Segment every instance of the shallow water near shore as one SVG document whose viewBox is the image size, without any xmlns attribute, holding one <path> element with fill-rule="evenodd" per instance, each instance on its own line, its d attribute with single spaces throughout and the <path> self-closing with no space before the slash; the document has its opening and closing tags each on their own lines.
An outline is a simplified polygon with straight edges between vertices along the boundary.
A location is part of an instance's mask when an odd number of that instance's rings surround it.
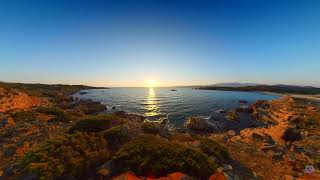
<svg viewBox="0 0 320 180">
<path fill-rule="evenodd" d="M 171 125 L 178 126 L 182 125 L 189 116 L 202 116 L 208 118 L 217 112 L 219 109 L 228 110 L 236 108 L 240 106 L 239 100 L 245 100 L 249 102 L 244 105 L 249 105 L 259 100 L 271 100 L 281 97 L 277 95 L 254 92 L 219 91 L 213 90 L 198 90 L 190 88 L 175 88 L 176 92 L 169 88 L 158 87 L 156 88 L 122 88 L 100 89 L 94 89 L 84 90 L 73 95 L 82 99 L 90 99 L 101 102 L 107 106 L 110 112 L 112 107 L 114 107 L 118 110 L 124 110 L 129 112 L 142 114 L 151 120 L 156 120 L 163 116 L 168 116 L 169 122 Z"/>
</svg>

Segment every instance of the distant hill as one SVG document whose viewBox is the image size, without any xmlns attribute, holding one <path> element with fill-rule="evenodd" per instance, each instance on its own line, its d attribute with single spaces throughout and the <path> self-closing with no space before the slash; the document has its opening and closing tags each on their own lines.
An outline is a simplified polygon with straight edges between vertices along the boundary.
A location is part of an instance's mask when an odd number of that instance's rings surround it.
<svg viewBox="0 0 320 180">
<path fill-rule="evenodd" d="M 234 91 L 244 91 L 248 92 L 252 91 L 265 92 L 270 92 L 286 94 L 301 94 L 312 95 L 316 95 L 320 94 L 320 88 L 318 88 L 310 86 L 302 86 L 288 85 L 284 85 L 281 84 L 277 85 L 262 85 L 250 86 L 232 87 L 212 86 L 199 87 L 195 89 L 210 90 L 215 90 Z"/>
<path fill-rule="evenodd" d="M 221 87 L 239 87 L 252 86 L 256 86 L 261 85 L 263 84 L 249 83 L 245 83 L 234 82 L 230 83 L 218 83 L 210 85 L 208 86 Z"/>
</svg>

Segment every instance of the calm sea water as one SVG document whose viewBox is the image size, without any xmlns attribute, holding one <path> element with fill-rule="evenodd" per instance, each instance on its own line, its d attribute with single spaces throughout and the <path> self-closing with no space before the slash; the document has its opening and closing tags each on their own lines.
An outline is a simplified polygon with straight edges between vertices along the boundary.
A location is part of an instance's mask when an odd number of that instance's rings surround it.
<svg viewBox="0 0 320 180">
<path fill-rule="evenodd" d="M 269 100 L 278 98 L 280 96 L 253 92 L 236 92 L 226 91 L 204 90 L 198 90 L 190 88 L 175 88 L 176 91 L 172 91 L 172 88 L 113 88 L 109 89 L 100 89 L 82 90 L 87 94 L 75 94 L 75 96 L 84 99 L 90 99 L 95 100 L 107 105 L 108 109 L 114 107 L 118 110 L 124 110 L 133 113 L 138 113 L 147 117 L 151 120 L 155 120 L 164 115 L 168 115 L 169 123 L 173 125 L 180 125 L 184 123 L 187 117 L 194 116 L 201 116 L 208 117 L 214 114 L 219 109 L 229 110 L 240 106 L 238 100 L 247 100 L 249 105 L 258 100 Z"/>
</svg>

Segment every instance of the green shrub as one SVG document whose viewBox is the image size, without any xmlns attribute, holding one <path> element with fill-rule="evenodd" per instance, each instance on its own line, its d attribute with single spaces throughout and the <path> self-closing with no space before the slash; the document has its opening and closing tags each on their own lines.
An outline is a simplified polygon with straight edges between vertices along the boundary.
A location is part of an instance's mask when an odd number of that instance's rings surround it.
<svg viewBox="0 0 320 180">
<path fill-rule="evenodd" d="M 146 121 L 144 123 L 143 121 L 142 127 L 144 131 L 144 132 L 152 134 L 158 134 L 161 130 L 161 124 L 156 122 L 152 122 Z"/>
<path fill-rule="evenodd" d="M 183 145 L 171 142 L 154 136 L 148 135 L 149 136 L 144 135 L 137 138 L 137 139 L 130 142 L 125 145 L 119 150 L 113 158 L 115 168 L 118 172 L 132 171 L 138 175 L 150 176 L 154 176 L 158 177 L 174 172 L 181 172 L 199 178 L 207 178 L 214 172 L 218 165 L 205 154 L 197 150 L 187 147 Z"/>
<path fill-rule="evenodd" d="M 31 111 L 23 111 L 17 112 L 12 115 L 12 117 L 16 122 L 21 121 L 32 121 L 36 119 L 37 117 L 36 113 L 35 112 L 30 110 Z"/>
<path fill-rule="evenodd" d="M 28 172 L 33 172 L 37 174 L 41 179 L 54 179 L 58 177 L 67 175 L 75 177 L 82 178 L 95 171 L 95 168 L 110 158 L 110 152 L 108 149 L 108 145 L 106 140 L 100 136 L 94 134 L 80 133 L 76 133 L 71 135 L 60 136 L 53 138 L 49 139 L 36 150 L 30 152 L 25 155 L 24 156 L 21 162 L 21 166 L 22 164 Z"/>
<path fill-rule="evenodd" d="M 38 112 L 46 114 L 53 115 L 56 117 L 51 120 L 53 121 L 59 121 L 66 122 L 70 120 L 70 116 L 65 111 L 58 107 L 42 107 L 37 109 L 38 111 Z"/>
<path fill-rule="evenodd" d="M 227 148 L 216 142 L 206 137 L 196 136 L 196 139 L 200 141 L 200 149 L 209 156 L 212 156 L 220 160 L 222 160 L 229 157 L 229 154 Z"/>
<path fill-rule="evenodd" d="M 111 147 L 114 151 L 119 149 L 119 147 L 129 140 L 129 132 L 127 127 L 126 126 L 118 125 L 120 126 L 116 126 L 101 132 L 100 133 L 107 141 Z"/>
<path fill-rule="evenodd" d="M 70 130 L 71 133 L 76 131 L 85 132 L 100 132 L 106 129 L 108 129 L 114 126 L 121 124 L 122 122 L 120 118 L 118 116 L 110 114 L 103 114 L 99 115 L 91 116 L 90 117 L 83 119 L 77 122 Z"/>
<path fill-rule="evenodd" d="M 288 128 L 284 133 L 282 137 L 282 139 L 286 141 L 287 142 L 291 143 L 295 141 L 299 141 L 302 140 L 302 136 L 299 130 L 294 128 Z"/>
<path fill-rule="evenodd" d="M 80 109 L 86 114 L 93 114 L 101 112 L 107 109 L 105 105 L 101 104 L 100 102 L 96 102 L 91 100 L 82 100 L 78 102 Z"/>
</svg>

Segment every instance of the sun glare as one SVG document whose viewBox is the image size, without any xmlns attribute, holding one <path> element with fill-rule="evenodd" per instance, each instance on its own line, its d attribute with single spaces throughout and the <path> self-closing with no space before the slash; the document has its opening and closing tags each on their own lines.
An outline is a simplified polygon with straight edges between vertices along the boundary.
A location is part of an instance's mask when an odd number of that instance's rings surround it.
<svg viewBox="0 0 320 180">
<path fill-rule="evenodd" d="M 156 85 L 156 81 L 154 80 L 148 80 L 147 83 L 147 87 L 155 87 Z"/>
</svg>

